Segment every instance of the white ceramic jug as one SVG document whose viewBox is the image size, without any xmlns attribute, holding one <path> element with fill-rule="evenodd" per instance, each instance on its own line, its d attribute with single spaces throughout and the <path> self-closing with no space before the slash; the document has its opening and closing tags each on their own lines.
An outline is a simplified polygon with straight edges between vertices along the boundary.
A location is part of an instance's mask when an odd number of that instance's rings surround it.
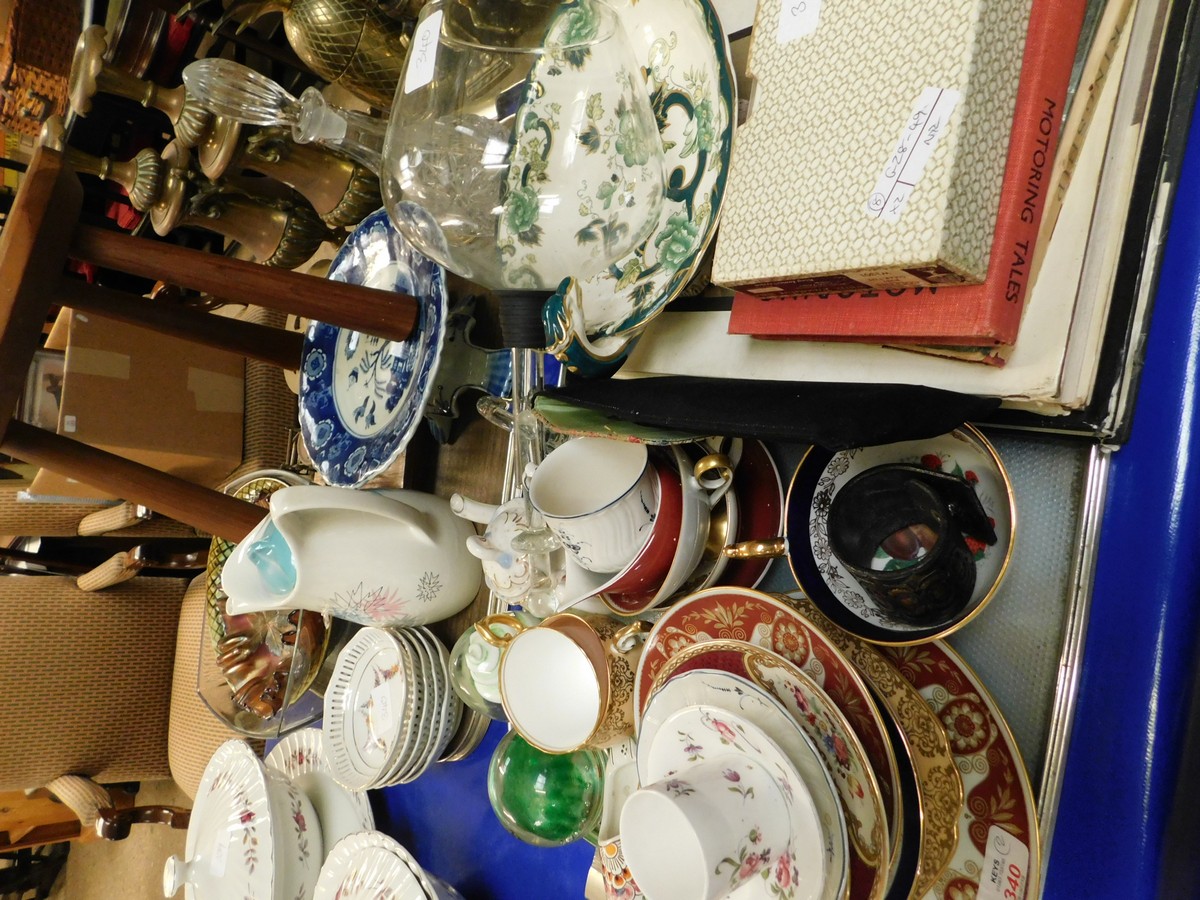
<svg viewBox="0 0 1200 900">
<path fill-rule="evenodd" d="M 235 548 L 222 572 L 222 587 L 228 596 L 227 611 L 234 615 L 274 609 L 304 608 L 367 625 L 415 626 L 448 618 L 472 602 L 482 582 L 482 563 L 467 550 L 466 539 L 476 533 L 470 522 L 453 514 L 447 500 L 424 492 L 409 490 L 349 490 L 322 484 L 280 488 L 270 497 L 270 515 Z"/>
</svg>

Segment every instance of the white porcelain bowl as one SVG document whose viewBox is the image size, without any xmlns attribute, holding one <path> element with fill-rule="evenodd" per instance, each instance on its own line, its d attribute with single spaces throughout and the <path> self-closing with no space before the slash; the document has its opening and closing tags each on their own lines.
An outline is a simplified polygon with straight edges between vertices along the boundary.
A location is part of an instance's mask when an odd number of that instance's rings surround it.
<svg viewBox="0 0 1200 900">
<path fill-rule="evenodd" d="M 302 900 L 312 895 L 324 856 L 322 838 L 317 816 L 307 796 L 283 774 L 266 768 L 244 741 L 234 739 L 221 744 L 206 767 L 196 796 L 185 844 L 186 860 L 171 856 L 164 868 L 163 894 L 172 898 L 185 885 L 188 900 L 226 900 L 231 897 L 250 896 L 283 900 Z"/>
</svg>

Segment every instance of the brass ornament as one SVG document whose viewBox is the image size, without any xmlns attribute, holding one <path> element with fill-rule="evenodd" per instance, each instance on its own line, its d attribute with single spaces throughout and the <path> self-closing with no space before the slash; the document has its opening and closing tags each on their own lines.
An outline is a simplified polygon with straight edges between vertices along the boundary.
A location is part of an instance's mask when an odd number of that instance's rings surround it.
<svg viewBox="0 0 1200 900">
<path fill-rule="evenodd" d="M 184 147 L 193 147 L 201 141 L 212 120 L 211 114 L 194 101 L 188 98 L 184 87 L 165 88 L 151 81 L 141 79 L 106 62 L 104 58 L 108 48 L 106 31 L 102 25 L 91 25 L 83 30 L 77 42 L 68 82 L 70 107 L 84 117 L 91 111 L 93 97 L 98 93 L 120 96 L 164 113 L 172 124 L 176 138 Z"/>
<path fill-rule="evenodd" d="M 143 148 L 131 160 L 120 161 L 107 157 L 99 157 L 66 145 L 64 124 L 60 116 L 49 117 L 43 125 L 40 140 L 41 145 L 61 152 L 66 163 L 77 172 L 90 175 L 119 184 L 127 193 L 131 206 L 140 212 L 146 212 L 158 201 L 162 193 L 166 167 L 160 156 L 150 148 Z"/>
<path fill-rule="evenodd" d="M 215 26 L 214 30 L 233 17 L 241 20 L 240 31 L 268 12 L 282 13 L 284 30 L 290 45 L 303 62 L 325 81 L 339 85 L 378 109 L 390 109 L 396 86 L 400 79 L 409 44 L 409 30 L 404 23 L 386 14 L 374 0 L 241 0 L 232 4 Z M 199 3 L 194 0 L 183 7 L 185 13 Z"/>
<path fill-rule="evenodd" d="M 353 226 L 382 205 L 378 177 L 361 165 L 331 150 L 312 144 L 298 144 L 292 140 L 287 129 L 280 127 L 263 128 L 249 136 L 239 148 L 230 163 L 231 169 L 244 168 L 265 175 L 290 186 L 306 197 L 317 214 L 330 228 Z"/>
</svg>

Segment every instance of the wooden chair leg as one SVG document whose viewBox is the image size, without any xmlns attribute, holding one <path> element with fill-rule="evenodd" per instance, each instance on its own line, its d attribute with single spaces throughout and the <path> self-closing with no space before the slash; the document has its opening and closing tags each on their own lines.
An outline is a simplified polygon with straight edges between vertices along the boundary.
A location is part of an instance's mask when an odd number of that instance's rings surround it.
<svg viewBox="0 0 1200 900">
<path fill-rule="evenodd" d="M 0 451 L 21 460 L 73 478 L 235 543 L 241 541 L 261 520 L 267 511 L 252 504 L 107 452 L 13 419 L 0 440 Z"/>
<path fill-rule="evenodd" d="M 120 321 L 269 363 L 285 369 L 294 369 L 299 366 L 303 352 L 304 336 L 299 333 L 191 309 L 72 279 L 64 279 L 54 299 L 62 305 Z"/>
<path fill-rule="evenodd" d="M 84 225 L 76 227 L 68 253 L 69 257 L 155 280 L 168 278 L 179 285 L 240 302 L 251 300 L 259 306 L 345 327 L 390 340 L 405 340 L 410 336 L 417 317 L 417 301 L 408 295 L 329 280 L 315 280 L 313 276 Z"/>
</svg>

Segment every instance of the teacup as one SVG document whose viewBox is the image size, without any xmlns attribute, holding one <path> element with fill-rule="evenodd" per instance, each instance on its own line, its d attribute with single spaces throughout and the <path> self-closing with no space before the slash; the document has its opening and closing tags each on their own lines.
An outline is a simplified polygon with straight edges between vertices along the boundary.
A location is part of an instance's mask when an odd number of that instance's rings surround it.
<svg viewBox="0 0 1200 900">
<path fill-rule="evenodd" d="M 648 591 L 655 592 L 672 565 L 679 542 L 681 519 L 683 512 L 683 488 L 678 469 L 672 460 L 654 460 L 652 464 L 659 480 L 659 502 L 658 513 L 652 526 L 649 538 L 635 557 L 606 587 L 605 595 L 639 595 Z"/>
<path fill-rule="evenodd" d="M 726 896 L 753 878 L 758 878 L 777 856 L 786 851 L 790 841 L 790 815 L 779 783 L 763 765 L 743 754 L 734 753 L 705 760 L 634 792 L 624 804 L 619 823 L 625 862 L 640 889 L 654 900 L 713 900 Z"/>
<path fill-rule="evenodd" d="M 599 614 L 567 612 L 551 616 L 530 628 L 509 614 L 492 615 L 476 623 L 476 631 L 486 640 L 503 648 L 499 682 L 503 707 L 512 727 L 533 746 L 550 753 L 566 753 L 583 747 L 604 748 L 625 739 L 634 733 L 633 682 L 643 637 L 651 626 L 642 620 L 626 624 Z M 497 634 L 494 625 L 504 624 L 511 633 Z"/>
<path fill-rule="evenodd" d="M 602 438 L 581 437 L 570 440 L 551 451 L 533 472 L 528 488 L 531 502 L 579 565 L 592 572 L 619 572 L 632 561 L 649 538 L 659 508 L 658 479 L 645 445 Z"/>
<path fill-rule="evenodd" d="M 659 585 L 649 584 L 639 590 L 618 591 L 610 588 L 605 591 L 602 602 L 617 615 L 637 615 L 665 601 L 684 585 L 695 570 L 704 555 L 712 524 L 712 509 L 727 492 L 732 481 L 733 466 L 728 456 L 721 453 L 710 453 L 695 463 L 682 448 L 673 445 L 672 450 L 681 481 L 681 509 L 679 517 L 679 529 L 673 560 Z"/>
</svg>

